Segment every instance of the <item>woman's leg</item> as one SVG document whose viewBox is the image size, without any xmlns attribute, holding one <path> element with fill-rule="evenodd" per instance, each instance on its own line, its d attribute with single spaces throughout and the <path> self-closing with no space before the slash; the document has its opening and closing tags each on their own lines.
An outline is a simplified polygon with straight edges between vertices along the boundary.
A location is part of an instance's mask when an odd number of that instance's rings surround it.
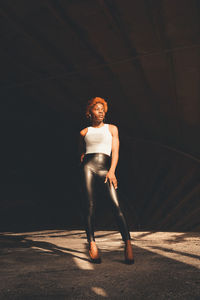
<svg viewBox="0 0 200 300">
<path fill-rule="evenodd" d="M 95 241 L 94 234 L 94 178 L 94 174 L 91 169 L 86 166 L 85 165 L 82 169 L 81 183 L 82 187 L 82 193 L 81 198 L 82 208 L 85 226 L 87 238 L 88 242 Z"/>
<path fill-rule="evenodd" d="M 89 246 L 89 254 L 92 262 L 95 263 L 100 263 L 101 259 L 99 255 L 98 249 L 95 242 L 94 231 L 94 203 L 95 205 L 94 198 L 95 195 L 94 190 L 94 178 L 95 174 L 93 173 L 91 169 L 86 166 L 84 166 L 82 170 L 82 193 L 83 191 L 82 198 L 82 206 L 83 210 L 85 227 L 86 231 L 87 239 Z"/>
<path fill-rule="evenodd" d="M 133 252 L 131 242 L 130 234 L 127 226 L 126 221 L 120 207 L 119 203 L 117 190 L 114 187 L 112 183 L 111 187 L 109 182 L 106 182 L 109 193 L 114 211 L 115 216 L 117 220 L 117 221 L 123 241 L 125 242 L 125 250 L 124 255 L 125 253 L 125 259 L 126 263 L 131 264 L 135 263 L 134 262 Z"/>
<path fill-rule="evenodd" d="M 130 235 L 125 218 L 119 204 L 119 199 L 117 191 L 114 187 L 112 183 L 111 187 L 110 184 L 107 180 L 106 184 L 112 204 L 113 209 L 115 217 L 117 221 L 118 226 L 123 240 L 125 242 L 128 240 L 130 240 Z"/>
</svg>

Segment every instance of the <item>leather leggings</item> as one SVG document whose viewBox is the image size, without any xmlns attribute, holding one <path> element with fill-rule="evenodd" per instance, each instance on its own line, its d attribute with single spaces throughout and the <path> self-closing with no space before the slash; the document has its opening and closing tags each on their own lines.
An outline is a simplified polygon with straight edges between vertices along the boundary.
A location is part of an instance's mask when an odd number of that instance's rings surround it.
<svg viewBox="0 0 200 300">
<path fill-rule="evenodd" d="M 106 175 L 110 167 L 111 159 L 108 155 L 101 153 L 92 153 L 90 154 L 86 154 L 81 165 L 81 189 L 82 191 L 81 200 L 84 220 L 88 242 L 95 240 L 94 233 L 94 217 L 95 195 L 95 183 L 101 184 L 103 189 L 104 188 L 108 194 L 111 201 L 114 213 L 123 241 L 130 239 L 130 234 L 123 214 L 120 207 L 119 203 L 117 190 L 114 187 L 112 183 L 111 187 L 109 180 L 105 183 L 104 183 Z"/>
</svg>

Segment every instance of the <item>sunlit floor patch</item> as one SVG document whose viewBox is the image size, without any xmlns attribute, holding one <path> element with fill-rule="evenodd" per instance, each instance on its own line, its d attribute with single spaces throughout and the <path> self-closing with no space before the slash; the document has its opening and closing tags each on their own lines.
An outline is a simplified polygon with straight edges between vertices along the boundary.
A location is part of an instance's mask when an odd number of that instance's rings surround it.
<svg viewBox="0 0 200 300">
<path fill-rule="evenodd" d="M 31 249 L 37 250 L 43 252 L 51 252 L 52 254 L 53 251 L 48 249 L 40 248 L 41 247 L 32 246 Z"/>
<path fill-rule="evenodd" d="M 200 234 L 196 233 L 166 232 L 138 232 L 134 234 L 133 245 L 146 250 L 163 256 L 195 267 L 200 269 Z"/>
<path fill-rule="evenodd" d="M 69 255 L 79 269 L 86 270 L 94 270 L 94 265 L 89 260 L 86 237 L 84 230 L 73 230 L 69 231 L 57 230 L 51 230 L 45 231 L 19 233 L 1 233 L 1 236 L 10 236 L 19 237 L 21 243 L 30 246 L 29 243 L 31 240 L 31 248 L 39 252 L 49 252 L 49 255 L 59 256 L 60 254 L 65 253 Z M 180 262 L 193 266 L 200 269 L 200 233 L 168 232 L 157 232 L 147 231 L 145 232 L 131 232 L 132 242 L 134 251 L 134 246 L 162 256 Z M 119 232 L 115 231 L 96 231 L 96 239 L 97 245 L 102 253 L 107 253 L 113 251 L 123 251 L 124 246 Z M 135 258 L 137 262 L 137 257 L 135 257 Z"/>
<path fill-rule="evenodd" d="M 157 247 L 145 246 L 138 245 L 139 247 L 154 253 L 156 253 L 165 257 L 181 262 L 195 267 L 199 269 L 200 269 L 200 258 L 194 258 L 189 256 L 189 253 L 182 253 L 181 255 L 181 252 L 177 253 L 173 252 L 174 251 L 169 248 L 168 249 L 166 248 L 161 249 L 163 247 L 160 247 L 160 249 L 157 249 L 155 248 Z"/>
<path fill-rule="evenodd" d="M 106 292 L 103 288 L 99 287 L 93 287 L 91 288 L 93 292 L 97 295 L 104 297 L 108 297 L 107 293 Z"/>
<path fill-rule="evenodd" d="M 94 268 L 92 264 L 93 263 L 91 263 L 88 261 L 81 259 L 82 258 L 88 259 L 87 258 L 87 256 L 83 254 L 82 253 L 81 258 L 75 257 L 73 257 L 73 260 L 75 263 L 79 268 L 79 269 L 88 270 L 93 270 Z"/>
</svg>

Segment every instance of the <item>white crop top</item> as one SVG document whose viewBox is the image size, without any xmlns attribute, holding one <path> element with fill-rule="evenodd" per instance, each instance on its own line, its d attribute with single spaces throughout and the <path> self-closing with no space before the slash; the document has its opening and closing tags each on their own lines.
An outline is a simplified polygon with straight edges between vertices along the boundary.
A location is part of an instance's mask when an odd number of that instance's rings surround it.
<svg viewBox="0 0 200 300">
<path fill-rule="evenodd" d="M 108 124 L 104 124 L 102 127 L 98 128 L 92 127 L 93 126 L 88 127 L 88 130 L 84 138 L 85 139 L 86 147 L 86 154 L 91 153 L 102 153 L 106 154 L 110 156 L 111 155 L 112 145 L 112 135 L 109 129 L 109 125 Z"/>
</svg>

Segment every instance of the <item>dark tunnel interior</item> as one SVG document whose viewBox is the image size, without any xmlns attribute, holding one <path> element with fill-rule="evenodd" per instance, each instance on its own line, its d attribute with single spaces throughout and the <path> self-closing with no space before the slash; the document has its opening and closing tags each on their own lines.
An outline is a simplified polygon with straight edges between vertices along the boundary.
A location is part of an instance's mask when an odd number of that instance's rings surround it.
<svg viewBox="0 0 200 300">
<path fill-rule="evenodd" d="M 108 103 L 107 123 L 118 125 L 120 140 L 120 157 L 116 173 L 119 180 L 120 200 L 131 230 L 192 231 L 200 231 L 200 143 L 199 139 L 200 119 L 200 18 L 200 1 L 194 0 L 129 0 L 125 1 L 115 0 L 79 1 L 66 0 L 26 1 L 2 0 L 0 4 L 0 58 L 1 62 L 0 75 L 0 109 L 2 133 L 1 146 L 0 230 L 27 230 L 31 228 L 83 228 L 79 205 L 81 195 L 79 187 L 79 172 L 80 166 L 78 150 L 79 130 L 90 125 L 84 115 L 87 101 L 91 98 L 97 96 L 104 98 Z M 106 197 L 102 197 L 99 201 L 96 213 L 96 228 L 114 229 L 116 225 L 112 215 L 107 208 Z"/>
</svg>

